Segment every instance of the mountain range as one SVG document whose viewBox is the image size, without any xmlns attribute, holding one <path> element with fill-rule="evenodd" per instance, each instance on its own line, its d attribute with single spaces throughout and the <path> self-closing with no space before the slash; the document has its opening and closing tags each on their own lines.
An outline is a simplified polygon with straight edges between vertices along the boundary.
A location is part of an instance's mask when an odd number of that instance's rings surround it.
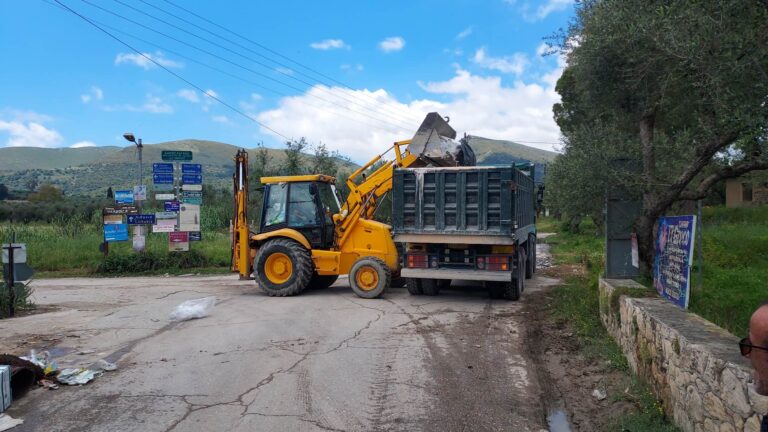
<svg viewBox="0 0 768 432">
<path fill-rule="evenodd" d="M 108 187 L 115 189 L 128 187 L 136 183 L 138 176 L 137 151 L 135 147 L 101 146 L 103 147 L 67 148 L 8 147 L 0 148 L 0 182 L 12 190 L 22 191 L 35 189 L 40 184 L 51 183 L 59 187 L 68 195 L 103 195 Z M 143 144 L 143 173 L 146 184 L 151 183 L 152 163 L 161 161 L 161 151 L 166 150 L 191 150 L 194 156 L 193 163 L 203 164 L 204 182 L 217 187 L 230 187 L 234 156 L 239 147 L 221 142 L 186 139 L 156 144 Z M 509 141 L 495 140 L 472 136 L 469 141 L 476 154 L 479 165 L 506 164 L 524 160 L 540 163 L 547 163 L 553 160 L 557 153 L 538 149 Z M 285 159 L 284 150 L 268 148 L 267 151 L 276 165 L 280 165 Z M 358 166 L 348 161 L 339 159 L 339 164 L 351 170 Z"/>
</svg>

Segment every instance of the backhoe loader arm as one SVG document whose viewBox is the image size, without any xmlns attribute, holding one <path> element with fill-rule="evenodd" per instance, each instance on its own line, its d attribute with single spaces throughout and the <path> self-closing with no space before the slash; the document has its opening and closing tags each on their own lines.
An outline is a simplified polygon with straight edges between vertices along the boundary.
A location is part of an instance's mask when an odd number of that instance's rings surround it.
<svg viewBox="0 0 768 432">
<path fill-rule="evenodd" d="M 231 271 L 239 273 L 241 280 L 250 278 L 251 270 L 251 253 L 250 240 L 251 234 L 247 217 L 248 195 L 248 155 L 246 151 L 242 149 L 236 153 L 234 158 L 235 164 L 235 171 L 233 175 L 233 188 L 234 192 L 233 209 L 233 220 L 231 224 L 231 232 L 232 236 L 231 243 L 232 252 L 231 267 Z"/>
</svg>

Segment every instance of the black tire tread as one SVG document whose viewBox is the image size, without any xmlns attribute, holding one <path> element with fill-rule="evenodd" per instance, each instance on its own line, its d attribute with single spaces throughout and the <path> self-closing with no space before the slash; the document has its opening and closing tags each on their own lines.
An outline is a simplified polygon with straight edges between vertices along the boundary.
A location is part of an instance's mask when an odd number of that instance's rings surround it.
<svg viewBox="0 0 768 432">
<path fill-rule="evenodd" d="M 413 278 L 406 278 L 406 287 L 408 291 L 411 295 L 422 295 L 423 293 L 421 285 L 421 280 Z"/>
<path fill-rule="evenodd" d="M 385 293 L 390 286 L 391 282 L 391 271 L 384 261 L 376 257 L 367 256 L 359 259 L 352 267 L 349 276 L 350 285 L 355 293 L 362 298 L 374 298 L 379 297 Z M 365 260 L 370 260 L 376 262 L 379 267 L 383 270 L 385 277 L 385 283 L 383 288 L 380 292 L 375 295 L 371 296 L 366 294 L 362 294 L 362 291 L 358 292 L 355 288 L 354 275 L 354 271 L 359 263 Z"/>
<path fill-rule="evenodd" d="M 310 252 L 300 244 L 295 241 L 285 238 L 276 238 L 267 241 L 260 247 L 254 259 L 254 276 L 258 285 L 263 292 L 270 296 L 280 296 L 280 297 L 297 295 L 307 288 L 314 272 Z M 258 264 L 271 250 L 278 247 L 287 249 L 291 258 L 296 276 L 291 283 L 280 289 L 271 289 L 267 287 L 266 275 L 263 275 Z"/>
</svg>

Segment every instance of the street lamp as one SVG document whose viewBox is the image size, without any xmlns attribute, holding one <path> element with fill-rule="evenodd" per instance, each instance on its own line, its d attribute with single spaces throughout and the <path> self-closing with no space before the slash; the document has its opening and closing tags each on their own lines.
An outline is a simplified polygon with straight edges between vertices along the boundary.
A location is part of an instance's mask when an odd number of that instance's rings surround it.
<svg viewBox="0 0 768 432">
<path fill-rule="evenodd" d="M 133 133 L 127 132 L 122 135 L 126 140 L 135 144 L 138 150 L 139 174 L 138 182 L 139 186 L 143 186 L 143 180 L 142 157 L 142 152 L 143 146 L 141 138 L 136 139 Z M 141 210 L 141 203 L 142 202 L 138 201 L 138 206 Z"/>
</svg>

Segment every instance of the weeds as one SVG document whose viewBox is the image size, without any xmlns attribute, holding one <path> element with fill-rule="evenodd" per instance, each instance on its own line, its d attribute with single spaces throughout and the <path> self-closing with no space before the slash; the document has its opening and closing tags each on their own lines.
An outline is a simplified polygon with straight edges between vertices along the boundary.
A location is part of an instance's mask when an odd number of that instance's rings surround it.
<svg viewBox="0 0 768 432">
<path fill-rule="evenodd" d="M 32 288 L 29 283 L 16 282 L 14 285 L 14 310 L 26 310 L 33 309 L 35 306 L 31 300 L 31 296 L 33 292 Z M 10 297 L 7 283 L 4 282 L 0 282 L 0 317 L 5 318 L 8 316 L 9 308 L 9 303 Z"/>
</svg>

